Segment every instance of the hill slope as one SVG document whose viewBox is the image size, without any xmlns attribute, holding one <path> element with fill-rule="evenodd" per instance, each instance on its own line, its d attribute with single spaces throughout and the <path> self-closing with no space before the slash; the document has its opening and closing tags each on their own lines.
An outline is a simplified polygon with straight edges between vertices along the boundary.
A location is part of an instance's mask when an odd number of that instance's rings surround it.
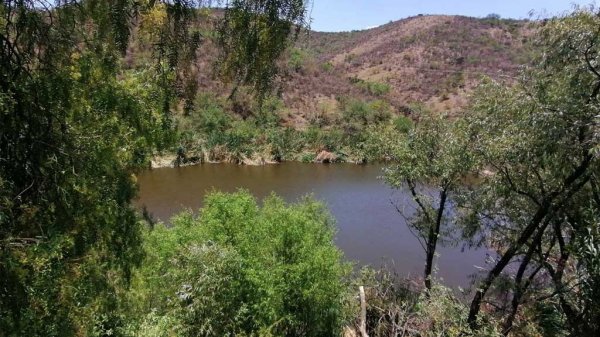
<svg viewBox="0 0 600 337">
<path fill-rule="evenodd" d="M 332 104 L 332 97 L 351 96 L 372 99 L 376 97 L 388 101 L 400 111 L 409 111 L 410 104 L 423 103 L 435 110 L 455 112 L 466 105 L 466 97 L 484 74 L 494 78 L 509 78 L 515 75 L 520 65 L 526 63 L 530 52 L 527 42 L 532 32 L 531 25 L 523 21 L 484 19 L 454 16 L 418 16 L 394 22 L 369 30 L 341 33 L 329 33 L 311 32 L 297 43 L 295 53 L 304 56 L 303 63 L 288 70 L 283 90 L 284 102 L 293 112 L 297 124 L 307 119 L 324 104 Z"/>
</svg>

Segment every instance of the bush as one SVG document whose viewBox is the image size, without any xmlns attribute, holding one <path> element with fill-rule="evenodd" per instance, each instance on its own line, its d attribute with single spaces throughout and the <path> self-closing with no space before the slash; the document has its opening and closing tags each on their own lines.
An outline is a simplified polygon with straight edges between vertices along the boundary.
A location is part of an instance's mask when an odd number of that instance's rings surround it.
<svg viewBox="0 0 600 337">
<path fill-rule="evenodd" d="M 234 156 L 251 155 L 255 149 L 253 145 L 253 142 L 259 131 L 251 120 L 247 120 L 245 121 L 237 121 L 233 122 L 231 128 L 225 132 L 225 144 L 229 152 L 231 152 Z"/>
<path fill-rule="evenodd" d="M 394 120 L 394 127 L 397 131 L 405 134 L 409 132 L 412 128 L 413 127 L 413 123 L 411 119 L 407 117 L 403 116 L 400 116 L 395 119 Z"/>
<path fill-rule="evenodd" d="M 297 72 L 300 72 L 304 67 L 308 56 L 306 52 L 300 49 L 294 48 L 290 53 L 289 61 L 288 62 L 288 66 L 292 69 Z"/>
<path fill-rule="evenodd" d="M 205 206 L 198 217 L 185 213 L 174 218 L 171 230 L 161 226 L 148 233 L 147 247 L 149 260 L 140 278 L 144 280 L 142 285 L 146 310 L 158 310 L 158 314 L 168 315 L 177 319 L 174 330 L 186 336 L 231 336 L 238 335 L 269 336 L 333 336 L 338 335 L 342 321 L 342 306 L 345 287 L 344 282 L 350 268 L 342 262 L 342 254 L 333 244 L 334 233 L 333 220 L 322 204 L 307 198 L 295 204 L 286 204 L 281 198 L 274 196 L 265 199 L 261 208 L 248 192 L 241 191 L 235 194 L 211 193 L 205 200 Z M 145 330 L 153 330 L 145 325 Z"/>
<path fill-rule="evenodd" d="M 390 92 L 391 88 L 389 84 L 377 82 L 372 82 L 361 79 L 355 77 L 350 79 L 352 83 L 356 85 L 368 93 L 375 96 L 381 96 L 385 95 Z"/>
<path fill-rule="evenodd" d="M 342 111 L 345 122 L 358 124 L 362 127 L 368 125 L 381 123 L 387 121 L 391 118 L 392 112 L 390 105 L 386 102 L 381 100 L 377 100 L 370 102 L 366 102 L 358 100 L 350 100 L 343 103 L 343 111 Z"/>
<path fill-rule="evenodd" d="M 387 269 L 375 270 L 364 268 L 358 278 L 354 281 L 353 292 L 349 298 L 347 311 L 354 317 L 359 317 L 359 306 L 356 300 L 356 294 L 359 284 L 365 287 L 367 307 L 367 331 L 369 336 L 374 337 L 401 336 L 418 336 L 423 337 L 446 336 L 461 336 L 500 337 L 496 322 L 487 315 L 483 315 L 480 321 L 481 329 L 474 334 L 469 327 L 467 321 L 468 306 L 457 298 L 453 290 L 435 283 L 428 298 L 425 292 L 420 292 L 410 280 L 401 279 Z M 354 323 L 358 326 L 358 318 Z"/>
</svg>

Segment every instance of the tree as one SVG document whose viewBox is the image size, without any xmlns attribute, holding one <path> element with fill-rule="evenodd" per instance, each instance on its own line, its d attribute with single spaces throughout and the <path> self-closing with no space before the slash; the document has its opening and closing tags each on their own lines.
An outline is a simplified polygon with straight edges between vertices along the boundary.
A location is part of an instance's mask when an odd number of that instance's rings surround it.
<svg viewBox="0 0 600 337">
<path fill-rule="evenodd" d="M 383 147 L 387 147 L 385 156 L 396 164 L 387 167 L 385 177 L 388 184 L 394 188 L 406 190 L 412 197 L 416 205 L 416 213 L 412 215 L 404 215 L 408 220 L 426 254 L 424 276 L 425 286 L 429 292 L 432 288 L 432 273 L 435 255 L 438 243 L 443 235 L 443 229 L 451 220 L 451 199 L 454 194 L 460 192 L 464 178 L 470 171 L 473 163 L 469 153 L 464 151 L 464 137 L 460 137 L 460 129 L 455 126 L 455 122 L 448 120 L 443 114 L 435 114 L 423 109 L 417 115 L 415 124 L 405 133 L 394 131 L 393 136 L 383 141 Z M 399 213 L 405 212 L 398 208 Z"/>
<path fill-rule="evenodd" d="M 0 331 L 7 336 L 60 336 L 118 334 L 123 323 L 120 313 L 122 292 L 142 257 L 140 222 L 130 203 L 136 191 L 133 173 L 146 164 L 148 155 L 154 150 L 169 146 L 172 140 L 171 109 L 183 95 L 176 84 L 189 80 L 180 70 L 194 60 L 199 34 L 188 26 L 198 7 L 206 2 L 180 0 L 170 1 L 92 0 L 70 1 L 0 1 L 0 245 Z M 247 51 L 261 60 L 262 67 L 245 78 L 263 77 L 262 91 L 272 76 L 264 78 L 264 72 L 273 73 L 272 64 L 279 54 L 280 44 L 286 42 L 290 31 L 283 29 L 272 32 L 270 26 L 284 27 L 303 22 L 305 2 L 255 1 L 249 0 L 232 2 L 226 13 L 251 11 L 240 23 L 237 16 L 229 20 L 231 39 L 241 39 L 250 31 L 275 38 L 268 44 L 249 44 Z M 138 17 L 158 8 L 166 13 L 154 41 L 156 65 L 139 71 L 125 70 L 121 61 L 132 38 L 131 32 Z M 269 8 L 271 15 L 280 4 L 287 14 L 280 16 L 263 16 L 264 8 Z"/>
<path fill-rule="evenodd" d="M 536 281 L 551 280 L 555 291 L 547 296 L 537 296 L 537 303 L 541 298 L 556 300 L 572 335 L 597 335 L 597 323 L 588 319 L 595 306 L 584 298 L 584 290 L 566 285 L 565 274 L 573 272 L 589 282 L 594 282 L 594 262 L 584 262 L 586 254 L 578 256 L 572 251 L 581 251 L 587 233 L 595 233 L 598 225 L 599 209 L 590 206 L 590 201 L 597 200 L 597 173 L 600 165 L 595 150 L 598 146 L 597 130 L 600 83 L 599 57 L 600 53 L 600 23 L 596 8 L 578 10 L 566 17 L 549 20 L 540 32 L 537 43 L 541 52 L 534 65 L 524 71 L 518 83 L 509 85 L 489 81 L 481 87 L 475 96 L 467 121 L 471 150 L 492 174 L 484 177 L 470 204 L 472 212 L 470 218 L 483 233 L 487 233 L 492 247 L 498 247 L 499 256 L 480 284 L 471 304 L 469 322 L 473 327 L 477 327 L 477 316 L 489 290 L 512 262 L 519 265 L 517 273 L 513 275 L 515 281 L 512 308 L 505 326 L 505 334 L 510 332 L 515 314 L 526 293 Z M 598 245 L 594 235 L 589 234 L 595 242 L 585 250 Z"/>
</svg>

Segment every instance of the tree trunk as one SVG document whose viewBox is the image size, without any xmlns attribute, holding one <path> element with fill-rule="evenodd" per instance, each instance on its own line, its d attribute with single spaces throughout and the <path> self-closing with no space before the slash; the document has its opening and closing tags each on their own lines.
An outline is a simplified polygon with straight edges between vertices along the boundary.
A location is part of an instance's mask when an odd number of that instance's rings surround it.
<svg viewBox="0 0 600 337">
<path fill-rule="evenodd" d="M 431 278 L 433 266 L 433 262 L 435 255 L 437 243 L 441 227 L 441 223 L 443 219 L 443 215 L 447 198 L 447 188 L 443 188 L 440 194 L 440 199 L 439 206 L 437 212 L 436 220 L 435 224 L 431 224 L 428 236 L 426 254 L 426 260 L 424 276 L 425 278 L 425 286 L 427 290 L 427 297 L 432 289 L 432 282 Z"/>
<path fill-rule="evenodd" d="M 538 244 L 539 246 L 549 222 L 547 220 L 531 243 L 525 256 L 519 267 L 515 280 L 515 288 L 511 303 L 511 311 L 504 324 L 503 329 L 503 333 L 506 337 L 510 333 L 523 296 L 528 288 L 531 281 L 539 271 L 539 268 L 530 275 L 527 281 L 523 285 L 523 277 L 525 273 Z"/>
</svg>

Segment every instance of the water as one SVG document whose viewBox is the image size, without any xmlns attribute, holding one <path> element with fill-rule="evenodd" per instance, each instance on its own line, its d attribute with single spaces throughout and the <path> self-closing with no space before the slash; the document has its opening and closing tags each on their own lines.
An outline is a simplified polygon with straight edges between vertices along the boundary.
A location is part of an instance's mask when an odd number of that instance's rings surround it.
<svg viewBox="0 0 600 337">
<path fill-rule="evenodd" d="M 409 196 L 397 190 L 389 189 L 379 177 L 382 173 L 382 167 L 377 165 L 362 165 L 344 164 L 326 165 L 295 163 L 254 167 L 228 164 L 211 164 L 180 168 L 153 169 L 138 175 L 140 189 L 137 203 L 139 207 L 145 206 L 156 219 L 168 222 L 171 216 L 185 209 L 197 210 L 201 207 L 205 193 L 213 189 L 229 192 L 242 188 L 249 190 L 260 199 L 274 192 L 291 203 L 310 193 L 326 204 L 337 221 L 338 233 L 336 239 L 337 245 L 344 251 L 346 258 L 362 265 L 380 266 L 384 264 L 391 266 L 402 276 L 421 277 L 424 267 L 424 252 L 418 241 L 405 224 L 404 218 L 400 216 L 395 205 L 408 212 L 413 208 Z M 460 244 L 453 247 L 439 247 L 438 270 L 436 277 L 441 278 L 446 285 L 467 287 L 470 283 L 469 276 L 477 270 L 474 266 L 483 266 L 485 258 L 484 251 L 464 249 Z"/>
</svg>

